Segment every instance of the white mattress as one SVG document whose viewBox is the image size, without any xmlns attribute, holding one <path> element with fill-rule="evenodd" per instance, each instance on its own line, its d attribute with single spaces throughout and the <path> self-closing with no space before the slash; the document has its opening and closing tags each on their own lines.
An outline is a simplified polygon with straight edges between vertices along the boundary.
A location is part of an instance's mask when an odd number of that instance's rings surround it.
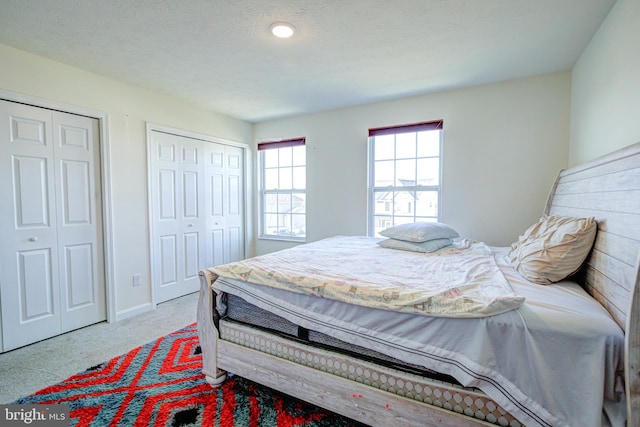
<svg viewBox="0 0 640 427">
<path fill-rule="evenodd" d="M 506 248 L 494 248 L 497 263 L 516 293 L 525 297 L 526 301 L 520 308 L 494 316 L 475 319 L 451 319 L 387 311 L 304 295 L 235 280 L 219 278 L 213 285 L 214 291 L 234 294 L 259 307 L 270 311 L 304 327 L 330 335 L 347 342 L 388 354 L 393 357 L 450 375 L 466 386 L 478 387 L 527 426 L 602 426 L 603 408 L 609 414 L 612 425 L 624 425 L 624 399 L 622 381 L 624 350 L 624 334 L 608 313 L 577 284 L 568 281 L 545 287 L 528 282 L 512 268 L 505 256 Z"/>
<path fill-rule="evenodd" d="M 472 242 L 465 239 L 431 253 L 424 253 L 384 248 L 378 245 L 381 239 L 362 236 L 335 236 L 314 242 L 259 256 L 210 268 L 210 272 L 220 277 L 245 281 L 303 294 L 315 296 L 368 307 L 429 316 L 474 318 L 492 315 L 515 309 L 523 303 L 524 298 L 514 292 L 496 263 L 490 248 L 481 242 Z"/>
</svg>

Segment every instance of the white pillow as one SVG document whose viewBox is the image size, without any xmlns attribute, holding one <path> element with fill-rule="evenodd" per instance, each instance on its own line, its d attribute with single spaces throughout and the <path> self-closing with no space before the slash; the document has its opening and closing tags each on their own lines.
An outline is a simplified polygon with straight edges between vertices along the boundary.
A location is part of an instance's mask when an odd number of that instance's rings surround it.
<svg viewBox="0 0 640 427">
<path fill-rule="evenodd" d="M 423 242 L 412 242 L 394 239 L 388 239 L 377 242 L 381 247 L 395 249 L 426 253 L 433 252 L 444 247 L 451 245 L 452 239 L 445 238 L 447 239 L 436 239 Z"/>
<path fill-rule="evenodd" d="M 512 264 L 529 281 L 540 284 L 550 284 L 561 280 L 577 272 L 590 252 L 594 242 L 597 229 L 597 223 L 594 218 L 578 218 L 555 216 L 543 216 L 539 221 L 528 228 L 511 247 L 508 254 Z"/>
<path fill-rule="evenodd" d="M 436 239 L 450 239 L 458 237 L 459 235 L 454 229 L 445 224 L 436 222 L 416 222 L 414 223 L 402 224 L 388 228 L 379 233 L 381 235 L 388 238 L 413 242 L 423 242 Z"/>
</svg>

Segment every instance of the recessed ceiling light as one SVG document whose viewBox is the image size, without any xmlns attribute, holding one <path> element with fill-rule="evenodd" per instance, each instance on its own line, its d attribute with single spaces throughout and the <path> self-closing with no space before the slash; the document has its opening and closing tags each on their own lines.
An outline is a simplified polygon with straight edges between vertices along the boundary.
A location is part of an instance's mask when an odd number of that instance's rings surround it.
<svg viewBox="0 0 640 427">
<path fill-rule="evenodd" d="M 288 38 L 293 35 L 295 31 L 295 27 L 290 24 L 282 22 L 277 22 L 271 25 L 271 31 L 273 35 L 279 38 Z"/>
</svg>

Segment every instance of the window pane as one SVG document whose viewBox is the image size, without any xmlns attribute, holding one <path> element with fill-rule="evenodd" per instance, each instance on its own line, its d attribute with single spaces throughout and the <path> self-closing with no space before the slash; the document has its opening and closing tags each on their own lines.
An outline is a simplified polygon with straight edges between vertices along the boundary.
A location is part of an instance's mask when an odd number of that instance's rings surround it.
<svg viewBox="0 0 640 427">
<path fill-rule="evenodd" d="M 383 136 L 378 136 L 374 137 L 374 159 L 377 160 L 392 159 L 395 157 L 394 140 L 394 135 L 385 135 Z"/>
<path fill-rule="evenodd" d="M 437 218 L 438 210 L 438 192 L 434 191 L 417 191 L 416 214 L 418 216 L 426 216 L 433 217 Z"/>
<path fill-rule="evenodd" d="M 374 175 L 375 173 L 374 184 L 375 187 L 383 187 L 390 186 L 394 185 L 394 161 L 393 160 L 389 161 L 379 161 L 375 162 L 375 168 Z"/>
<path fill-rule="evenodd" d="M 278 165 L 278 151 L 280 150 L 274 149 L 267 149 L 260 152 L 263 153 L 264 165 L 265 168 L 270 168 L 277 167 Z"/>
<path fill-rule="evenodd" d="M 264 233 L 266 234 L 273 235 L 277 234 L 277 222 L 278 216 L 275 214 L 266 214 L 265 213 L 264 218 L 265 223 L 263 224 L 264 228 Z"/>
<path fill-rule="evenodd" d="M 410 133 L 404 133 L 396 135 L 396 158 L 401 159 L 412 158 L 416 158 L 416 135 L 415 131 Z"/>
<path fill-rule="evenodd" d="M 411 159 L 409 160 L 400 160 L 396 161 L 396 185 L 405 186 L 414 186 L 416 183 L 416 159 Z"/>
<path fill-rule="evenodd" d="M 289 193 L 278 193 L 278 205 L 277 212 L 281 214 L 285 213 L 289 213 L 291 210 L 291 194 Z"/>
<path fill-rule="evenodd" d="M 279 171 L 279 185 L 278 189 L 292 189 L 293 187 L 292 178 L 292 169 L 291 167 L 288 167 L 284 168 L 280 168 Z"/>
<path fill-rule="evenodd" d="M 374 218 L 375 225 L 374 226 L 374 230 L 375 234 L 373 234 L 377 237 L 382 237 L 378 234 L 385 229 L 392 226 L 392 217 L 388 216 L 377 216 L 377 214 Z"/>
<path fill-rule="evenodd" d="M 306 213 L 306 194 L 304 193 L 293 193 L 292 196 L 292 203 L 291 201 L 292 208 L 292 212 L 298 214 L 302 214 Z"/>
<path fill-rule="evenodd" d="M 415 205 L 414 192 L 403 191 L 399 191 L 395 193 L 394 200 L 394 215 L 410 216 L 413 217 L 414 213 Z"/>
<path fill-rule="evenodd" d="M 439 185 L 439 158 L 429 158 L 425 159 L 417 159 L 418 167 L 417 173 L 418 179 L 418 185 L 423 185 L 428 186 L 435 185 Z"/>
<path fill-rule="evenodd" d="M 277 213 L 278 201 L 277 199 L 278 195 L 276 194 L 266 194 L 264 198 L 264 206 L 263 208 L 265 213 Z"/>
<path fill-rule="evenodd" d="M 292 158 L 293 154 L 292 151 L 292 147 L 286 147 L 284 148 L 280 148 L 278 149 L 279 153 L 279 165 L 280 167 L 287 166 L 291 166 L 292 164 Z"/>
<path fill-rule="evenodd" d="M 393 212 L 393 192 L 385 191 L 376 191 L 374 194 L 374 199 L 375 203 L 374 212 L 375 215 L 391 215 Z"/>
<path fill-rule="evenodd" d="M 412 217 L 395 216 L 393 225 L 396 226 L 396 225 L 412 223 L 414 222 L 414 218 Z"/>
<path fill-rule="evenodd" d="M 291 235 L 290 222 L 291 224 L 291 215 L 287 214 L 280 214 L 278 217 L 278 235 L 284 235 L 282 236 Z"/>
<path fill-rule="evenodd" d="M 293 165 L 296 166 L 302 166 L 306 165 L 306 153 L 305 146 L 295 146 L 297 147 L 292 147 L 293 157 Z"/>
<path fill-rule="evenodd" d="M 264 180 L 265 178 L 264 187 L 265 189 L 270 190 L 277 189 L 278 187 L 278 169 L 266 169 L 264 172 Z"/>
<path fill-rule="evenodd" d="M 293 188 L 298 189 L 306 189 L 306 166 L 299 166 L 297 167 L 293 167 Z"/>
<path fill-rule="evenodd" d="M 418 143 L 418 157 L 439 156 L 440 146 L 440 131 L 426 131 L 417 133 Z"/>
<path fill-rule="evenodd" d="M 292 236 L 297 237 L 306 237 L 306 222 L 305 215 L 295 214 L 291 214 L 291 232 Z"/>
</svg>

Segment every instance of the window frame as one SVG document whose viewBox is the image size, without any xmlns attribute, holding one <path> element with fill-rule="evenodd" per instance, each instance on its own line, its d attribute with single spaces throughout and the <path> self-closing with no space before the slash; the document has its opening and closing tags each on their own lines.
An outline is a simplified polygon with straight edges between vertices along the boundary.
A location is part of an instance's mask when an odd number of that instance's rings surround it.
<svg viewBox="0 0 640 427">
<path fill-rule="evenodd" d="M 443 146 L 443 120 L 432 121 L 391 126 L 369 129 L 368 144 L 368 182 L 367 186 L 368 194 L 367 221 L 367 236 L 376 236 L 376 225 L 381 220 L 381 215 L 376 216 L 376 193 L 381 192 L 385 192 L 406 191 L 410 192 L 421 191 L 437 191 L 437 208 L 436 217 L 431 217 L 436 221 L 440 222 L 441 214 L 442 184 Z M 412 186 L 398 186 L 394 183 L 392 186 L 380 187 L 375 186 L 375 136 L 394 135 L 409 133 L 415 133 L 425 131 L 435 131 L 439 131 L 438 162 L 438 185 L 418 185 L 417 182 Z M 391 203 L 391 211 L 389 215 L 391 225 L 396 225 L 395 220 L 396 216 L 394 207 L 396 200 L 388 200 L 384 203 Z M 393 158 L 394 162 L 398 160 L 394 136 L 394 153 Z M 415 203 L 414 203 L 413 216 L 414 223 L 417 217 Z M 417 147 L 414 159 L 418 159 Z M 394 172 L 394 180 L 396 180 L 396 176 Z"/>
<path fill-rule="evenodd" d="M 306 242 L 306 220 L 307 216 L 306 211 L 306 170 L 307 166 L 306 149 L 306 137 L 294 138 L 262 141 L 257 143 L 257 151 L 259 174 L 259 193 L 260 197 L 259 204 L 259 239 L 285 241 Z M 305 146 L 304 170 L 305 176 L 305 185 L 303 189 L 296 188 L 292 177 L 292 188 L 288 189 L 265 189 L 266 178 L 265 175 L 267 170 L 264 157 L 264 151 L 299 146 Z M 303 195 L 305 200 L 305 209 L 303 214 L 298 213 L 294 215 L 304 215 L 304 228 L 305 232 L 304 236 L 298 237 L 291 234 L 268 234 L 266 229 L 267 223 L 266 215 L 274 213 L 265 211 L 265 205 L 268 195 L 288 195 L 292 197 L 296 194 Z M 288 215 L 292 221 L 294 214 L 290 212 Z M 281 166 L 279 164 L 276 169 L 280 170 Z M 293 158 L 291 168 L 295 167 L 293 166 Z M 281 215 L 277 211 L 276 215 Z"/>
</svg>

